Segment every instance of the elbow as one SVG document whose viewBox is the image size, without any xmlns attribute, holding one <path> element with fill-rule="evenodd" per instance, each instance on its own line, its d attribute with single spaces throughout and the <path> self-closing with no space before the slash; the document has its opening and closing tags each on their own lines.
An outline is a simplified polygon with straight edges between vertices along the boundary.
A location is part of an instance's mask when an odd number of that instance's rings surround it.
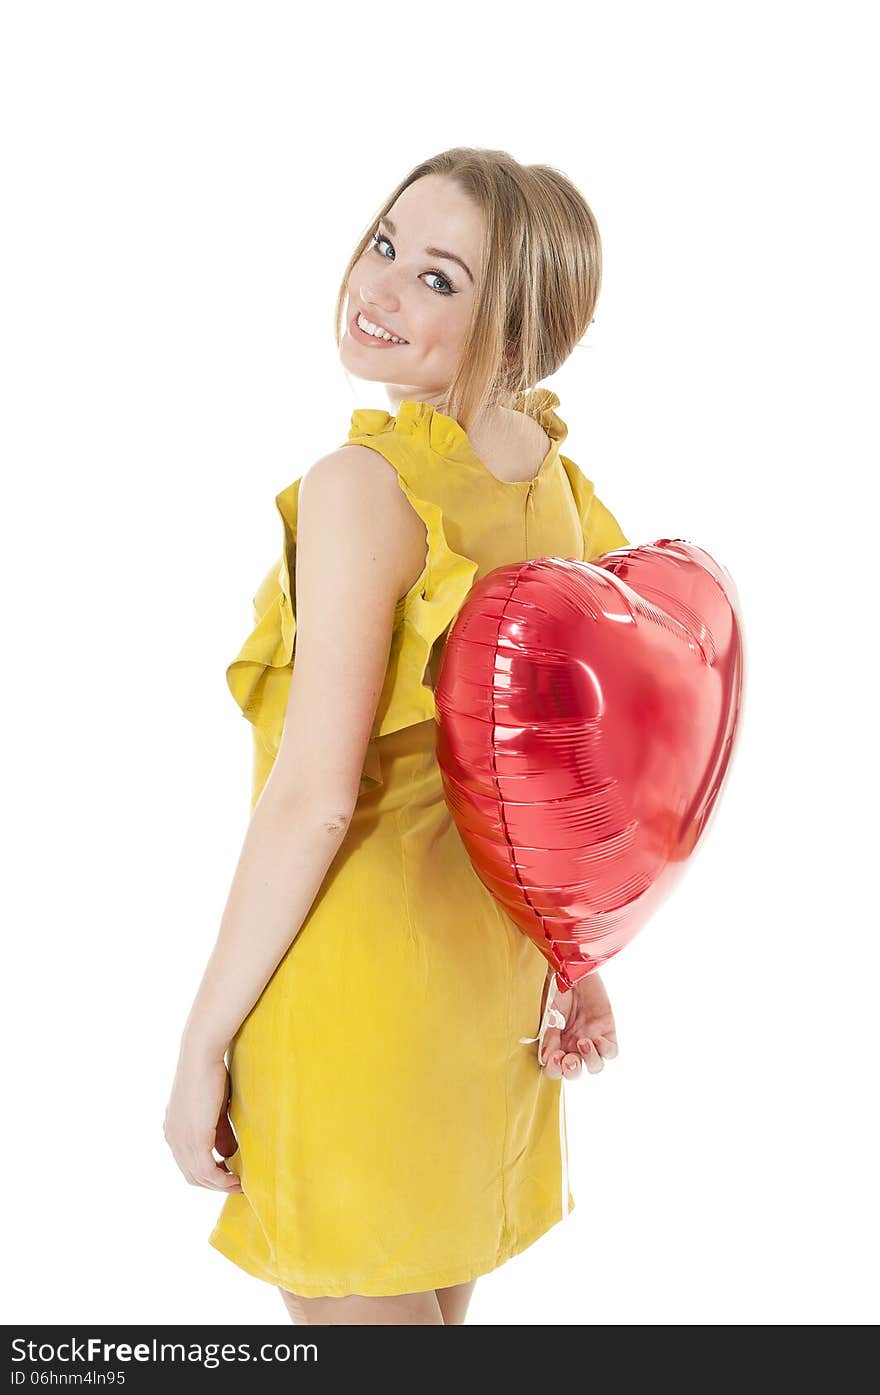
<svg viewBox="0 0 880 1395">
<path fill-rule="evenodd" d="M 286 825 L 301 827 L 308 825 L 321 832 L 340 838 L 344 836 L 355 812 L 357 795 L 352 798 L 340 794 L 334 795 L 323 788 L 319 793 L 301 781 L 286 779 L 284 770 L 276 764 L 271 771 L 261 796 L 261 802 L 271 803 Z"/>
<path fill-rule="evenodd" d="M 355 802 L 340 798 L 328 798 L 326 792 L 322 792 L 321 797 L 307 791 L 300 790 L 289 792 L 284 802 L 289 814 L 301 823 L 305 821 L 320 831 L 339 838 L 344 837 L 355 811 Z"/>
<path fill-rule="evenodd" d="M 327 832 L 343 837 L 350 824 L 355 809 L 346 807 L 340 812 L 325 813 L 319 817 L 321 825 Z"/>
</svg>

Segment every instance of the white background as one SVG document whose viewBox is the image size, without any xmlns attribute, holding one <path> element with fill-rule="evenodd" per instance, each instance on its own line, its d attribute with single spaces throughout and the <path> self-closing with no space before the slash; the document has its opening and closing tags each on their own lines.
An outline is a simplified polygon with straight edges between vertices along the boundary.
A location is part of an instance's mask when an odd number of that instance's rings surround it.
<svg viewBox="0 0 880 1395">
<path fill-rule="evenodd" d="M 278 1292 L 241 1271 L 206 1243 L 223 1198 L 184 1182 L 161 1133 L 181 1029 L 217 929 L 248 817 L 251 733 L 225 686 L 225 668 L 250 629 L 252 592 L 281 547 L 273 495 L 346 437 L 355 406 L 388 406 L 381 387 L 345 379 L 331 333 L 335 291 L 354 240 L 384 196 L 419 159 L 458 143 L 491 147 L 563 170 L 587 196 L 603 233 L 606 280 L 591 333 L 553 381 L 574 457 L 634 542 L 685 535 L 710 550 L 737 579 L 747 630 L 748 687 L 737 755 L 713 823 L 674 898 L 606 972 L 622 1050 L 601 1074 L 566 1085 L 574 1214 L 476 1286 L 470 1324 L 839 1324 L 876 1322 L 877 909 L 876 608 L 878 247 L 870 6 L 844 3 L 322 6 L 149 3 L 4 6 L 0 43 L 2 143 L 3 761 L 5 802 L 4 1309 L 6 1322 L 286 1323 Z"/>
</svg>

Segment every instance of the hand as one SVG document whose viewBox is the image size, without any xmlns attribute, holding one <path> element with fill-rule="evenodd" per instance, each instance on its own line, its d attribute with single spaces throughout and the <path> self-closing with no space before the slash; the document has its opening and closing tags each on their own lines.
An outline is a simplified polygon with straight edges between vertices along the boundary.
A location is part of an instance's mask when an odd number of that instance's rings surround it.
<svg viewBox="0 0 880 1395">
<path fill-rule="evenodd" d="M 225 1060 L 199 1056 L 185 1050 L 181 1053 L 164 1121 L 164 1135 L 182 1172 L 190 1184 L 230 1193 L 243 1191 L 238 1176 L 213 1157 L 212 1146 L 225 1158 L 236 1152 L 237 1143 L 228 1114 L 231 1084 Z"/>
<path fill-rule="evenodd" d="M 544 1037 L 541 1063 L 549 1079 L 574 1078 L 580 1075 L 584 1064 L 589 1074 L 596 1074 L 604 1068 L 605 1060 L 615 1058 L 618 1053 L 616 1030 L 608 996 L 598 973 L 594 971 L 565 992 L 556 992 L 552 1004 L 567 1020 L 564 1028 L 548 1027 Z M 552 971 L 548 970 L 541 1002 L 542 1021 Z"/>
</svg>

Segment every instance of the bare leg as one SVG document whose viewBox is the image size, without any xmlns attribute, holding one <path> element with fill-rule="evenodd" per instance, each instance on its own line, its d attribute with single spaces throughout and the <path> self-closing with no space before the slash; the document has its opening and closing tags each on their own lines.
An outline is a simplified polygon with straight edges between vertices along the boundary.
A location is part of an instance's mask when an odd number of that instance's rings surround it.
<svg viewBox="0 0 880 1395">
<path fill-rule="evenodd" d="M 407 1294 L 374 1297 L 358 1295 L 307 1298 L 279 1288 L 286 1307 L 295 1325 L 445 1325 L 437 1295 L 433 1289 Z"/>
<path fill-rule="evenodd" d="M 466 1312 L 477 1280 L 473 1279 L 468 1282 L 435 1290 L 437 1298 L 443 1317 L 444 1325 L 464 1325 Z"/>
</svg>

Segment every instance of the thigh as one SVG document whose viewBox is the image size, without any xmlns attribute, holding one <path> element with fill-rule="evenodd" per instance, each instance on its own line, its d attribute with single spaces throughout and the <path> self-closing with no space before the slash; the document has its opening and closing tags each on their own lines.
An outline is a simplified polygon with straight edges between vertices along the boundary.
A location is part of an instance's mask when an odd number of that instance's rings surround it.
<svg viewBox="0 0 880 1395">
<path fill-rule="evenodd" d="M 440 1288 L 435 1290 L 445 1325 L 460 1325 L 464 1323 L 467 1309 L 477 1280 L 474 1279 L 462 1284 Z"/>
<path fill-rule="evenodd" d="M 307 1298 L 279 1288 L 286 1307 L 295 1325 L 445 1325 L 436 1292 L 432 1289 L 416 1293 L 373 1297 L 360 1295 Z"/>
</svg>

